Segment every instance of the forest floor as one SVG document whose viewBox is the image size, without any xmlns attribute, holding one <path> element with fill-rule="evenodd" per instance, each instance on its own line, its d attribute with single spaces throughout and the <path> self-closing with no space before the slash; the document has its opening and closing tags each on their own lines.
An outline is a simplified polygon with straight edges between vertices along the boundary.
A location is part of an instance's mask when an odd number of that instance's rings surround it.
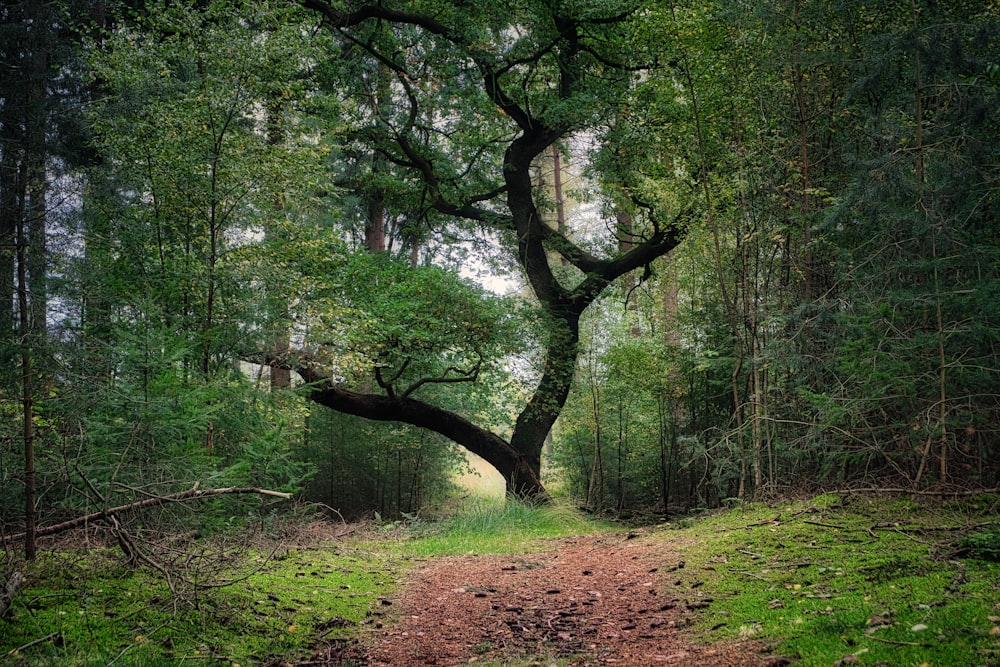
<svg viewBox="0 0 1000 667">
<path fill-rule="evenodd" d="M 395 597 L 386 601 L 384 617 L 372 625 L 365 649 L 355 649 L 356 661 L 374 666 L 469 665 L 653 665 L 758 666 L 787 664 L 787 660 L 769 655 L 769 647 L 760 641 L 734 641 L 705 644 L 694 640 L 688 628 L 694 611 L 709 608 L 713 600 L 699 590 L 698 582 L 689 583 L 676 575 L 686 565 L 668 543 L 631 532 L 546 540 L 544 551 L 515 555 L 476 555 L 440 558 L 413 572 Z M 328 664 L 341 664 L 343 657 L 327 653 Z M 324 657 L 321 649 L 309 664 L 322 664 Z"/>
<path fill-rule="evenodd" d="M 157 560 L 150 567 L 129 565 L 99 526 L 46 543 L 36 562 L 24 563 L 11 551 L 0 551 L 0 586 L 8 571 L 21 570 L 25 583 L 0 621 L 0 664 L 21 667 L 181 667 L 189 665 L 280 667 L 411 667 L 473 665 L 484 667 L 548 667 L 678 665 L 753 667 L 793 664 L 805 667 L 927 665 L 935 667 L 1000 666 L 1000 495 L 990 493 L 941 501 L 886 495 L 830 493 L 817 496 L 753 503 L 633 529 L 584 517 L 570 507 L 464 502 L 460 513 L 437 520 L 383 521 L 345 524 L 328 521 L 288 522 L 278 534 L 238 533 L 192 543 L 143 535 L 145 552 Z"/>
</svg>

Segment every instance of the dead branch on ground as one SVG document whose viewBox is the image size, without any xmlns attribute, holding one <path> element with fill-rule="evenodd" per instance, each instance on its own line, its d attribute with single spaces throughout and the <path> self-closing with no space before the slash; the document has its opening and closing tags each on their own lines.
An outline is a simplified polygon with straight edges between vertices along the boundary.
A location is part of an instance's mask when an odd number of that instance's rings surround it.
<svg viewBox="0 0 1000 667">
<path fill-rule="evenodd" d="M 110 522 L 111 518 L 122 513 L 153 507 L 175 502 L 232 494 L 255 494 L 271 496 L 286 499 L 291 499 L 293 494 L 266 489 L 250 487 L 231 487 L 211 489 L 200 489 L 197 483 L 191 489 L 162 496 L 152 496 L 142 500 L 106 509 L 50 526 L 40 528 L 35 531 L 35 537 L 41 537 L 56 534 L 97 522 Z M 19 541 L 25 538 L 24 532 L 10 536 L 11 541 Z"/>
</svg>

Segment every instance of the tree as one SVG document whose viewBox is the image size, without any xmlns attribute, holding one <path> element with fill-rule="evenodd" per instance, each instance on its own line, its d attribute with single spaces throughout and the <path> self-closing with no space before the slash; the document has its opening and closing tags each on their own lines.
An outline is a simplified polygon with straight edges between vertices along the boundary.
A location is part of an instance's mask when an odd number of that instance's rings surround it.
<svg viewBox="0 0 1000 667">
<path fill-rule="evenodd" d="M 599 239 L 562 232 L 544 223 L 532 177 L 533 163 L 558 141 L 581 136 L 598 144 L 611 140 L 599 133 L 630 100 L 641 80 L 640 72 L 655 67 L 655 57 L 633 38 L 644 17 L 644 3 L 603 2 L 576 4 L 467 2 L 363 3 L 349 10 L 322 0 L 304 0 L 303 5 L 318 12 L 342 48 L 391 73 L 392 94 L 399 100 L 392 115 L 381 115 L 365 132 L 364 140 L 388 162 L 401 167 L 411 214 L 434 224 L 467 222 L 503 243 L 509 260 L 516 264 L 544 315 L 544 330 L 538 341 L 537 381 L 507 440 L 457 413 L 382 384 L 380 392 L 355 390 L 330 379 L 317 364 L 298 368 L 315 387 L 310 398 L 333 409 L 373 419 L 400 421 L 439 432 L 486 459 L 504 476 L 509 493 L 530 497 L 546 496 L 540 476 L 541 454 L 546 437 L 566 400 L 579 353 L 580 317 L 611 282 L 669 252 L 682 238 L 673 214 L 653 206 L 635 207 L 643 219 L 635 222 L 633 245 L 625 253 Z M 560 258 L 572 268 L 557 271 Z M 636 189 L 632 200 L 641 202 L 643 193 Z M 424 381 L 439 382 L 449 379 L 441 376 Z"/>
<path fill-rule="evenodd" d="M 259 4 L 238 18 L 219 3 L 199 9 L 175 6 L 135 22 L 123 19 L 114 30 L 88 46 L 89 60 L 73 62 L 72 76 L 82 78 L 85 64 L 97 99 L 87 106 L 90 133 L 77 139 L 89 149 L 91 161 L 66 179 L 78 189 L 67 197 L 69 213 L 55 220 L 60 226 L 46 258 L 53 315 L 47 356 L 32 358 L 37 399 L 30 424 L 37 444 L 39 497 L 45 497 L 45 519 L 115 504 L 141 487 L 148 493 L 170 493 L 178 484 L 221 479 L 241 485 L 302 483 L 306 467 L 289 460 L 291 443 L 305 424 L 301 397 L 260 395 L 237 354 L 268 330 L 268 292 L 261 288 L 269 257 L 255 249 L 265 221 L 279 229 L 287 216 L 273 207 L 279 193 L 300 194 L 289 183 L 311 190 L 316 183 L 295 170 L 318 162 L 315 142 L 271 141 L 260 113 L 262 102 L 296 90 L 299 65 L 289 54 L 302 55 L 303 33 L 283 15 Z M 28 261 L 27 287 L 44 296 Z"/>
<path fill-rule="evenodd" d="M 47 3 L 9 2 L 0 7 L 0 167 L 0 367 L 0 395 L 20 396 L 20 438 L 3 437 L 3 441 L 19 441 L 23 449 L 23 495 L 26 530 L 25 551 L 28 558 L 35 556 L 34 533 L 36 506 L 36 445 L 41 442 L 35 421 L 42 421 L 36 398 L 47 389 L 54 371 L 49 333 L 49 304 L 52 267 L 48 237 L 58 229 L 66 208 L 67 192 L 54 184 L 79 161 L 76 132 L 79 128 L 81 87 L 75 63 L 78 45 L 77 31 L 88 19 L 97 20 L 98 10 L 67 1 Z M 16 367 L 20 370 L 16 378 L 6 370 Z"/>
<path fill-rule="evenodd" d="M 865 446 L 838 438 L 847 465 L 881 468 L 911 486 L 996 483 L 995 428 L 998 405 L 993 388 L 1000 363 L 996 353 L 997 215 L 997 108 L 1000 77 L 995 55 L 1000 35 L 998 8 L 974 3 L 875 3 L 866 14 L 867 29 L 859 34 L 865 57 L 856 62 L 856 83 L 845 103 L 857 121 L 852 149 L 856 170 L 844 189 L 828 222 L 845 258 L 837 265 L 847 306 L 839 311 L 834 368 L 839 382 L 813 400 L 820 416 L 854 436 Z"/>
</svg>

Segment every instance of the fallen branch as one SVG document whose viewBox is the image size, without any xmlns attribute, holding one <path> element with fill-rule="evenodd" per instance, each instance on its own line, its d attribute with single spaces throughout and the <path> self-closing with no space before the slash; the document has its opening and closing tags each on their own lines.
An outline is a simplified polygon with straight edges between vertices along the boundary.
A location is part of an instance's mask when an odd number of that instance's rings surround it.
<svg viewBox="0 0 1000 667">
<path fill-rule="evenodd" d="M 0 593 L 0 617 L 3 617 L 11 605 L 13 600 L 24 581 L 23 575 L 20 572 L 16 571 L 12 573 L 5 586 L 2 593 Z"/>
<path fill-rule="evenodd" d="M 834 494 L 864 494 L 871 493 L 876 494 L 881 493 L 926 496 L 949 496 L 960 497 L 987 494 L 1000 493 L 1000 487 L 996 487 L 984 489 L 952 489 L 930 490 L 916 490 L 911 488 L 895 487 L 869 487 L 852 489 L 850 488 L 833 490 L 828 492 Z"/>
<path fill-rule="evenodd" d="M 883 643 L 893 645 L 901 646 L 930 647 L 932 644 L 917 642 L 898 641 L 885 639 L 873 636 L 869 636 L 870 639 Z"/>
<path fill-rule="evenodd" d="M 292 498 L 292 494 L 265 489 L 249 487 L 231 487 L 212 489 L 199 489 L 197 483 L 192 489 L 163 496 L 154 496 L 138 501 L 103 510 L 57 524 L 37 529 L 35 533 L 36 538 L 55 534 L 83 526 L 96 521 L 107 521 L 113 516 L 126 512 L 162 505 L 169 503 L 232 494 L 255 494 L 272 496 L 288 500 Z M 15 541 L 24 539 L 26 533 L 17 533 L 10 538 Z"/>
<path fill-rule="evenodd" d="M 773 518 L 760 521 L 755 523 L 747 524 L 747 528 L 753 527 L 757 527 L 767 525 L 775 525 L 780 524 L 781 516 L 780 514 Z"/>
<path fill-rule="evenodd" d="M 18 647 L 10 651 L 9 655 L 18 654 L 31 647 L 53 639 L 59 636 L 60 632 L 54 632 Z"/>
</svg>

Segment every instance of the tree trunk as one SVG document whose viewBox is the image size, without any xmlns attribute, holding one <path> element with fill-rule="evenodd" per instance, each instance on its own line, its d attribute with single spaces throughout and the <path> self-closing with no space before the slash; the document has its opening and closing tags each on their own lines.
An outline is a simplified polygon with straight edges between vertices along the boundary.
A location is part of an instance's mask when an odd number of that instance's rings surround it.
<svg viewBox="0 0 1000 667">
<path fill-rule="evenodd" d="M 26 560 L 34 559 L 36 555 L 36 537 L 34 427 L 32 348 L 34 340 L 28 293 L 26 258 L 27 252 L 26 247 L 27 239 L 25 215 L 25 203 L 27 199 L 27 163 L 22 161 L 20 171 L 20 213 L 16 233 L 16 263 L 18 306 L 20 329 L 21 363 L 22 434 L 24 454 L 25 531 L 24 536 L 24 549 Z"/>
<path fill-rule="evenodd" d="M 589 380 L 590 387 L 592 416 L 594 421 L 593 434 L 593 462 L 588 486 L 587 503 L 590 508 L 596 511 L 603 509 L 605 477 L 604 473 L 603 450 L 601 419 L 600 385 L 593 373 L 592 366 Z"/>
<path fill-rule="evenodd" d="M 284 359 L 289 355 L 290 340 L 288 323 L 291 319 L 287 295 L 270 292 L 267 297 L 274 322 L 270 328 L 269 355 L 275 359 Z M 267 146 L 276 151 L 284 141 L 284 130 L 282 121 L 283 109 L 280 102 L 272 100 L 266 105 Z M 291 388 L 291 371 L 286 365 L 280 364 L 270 366 L 269 381 L 271 391 L 278 391 Z M 279 193 L 275 198 L 273 206 L 275 213 L 280 214 L 284 208 L 283 194 Z M 274 236 L 274 231 L 269 227 L 265 232 L 268 237 Z"/>
<path fill-rule="evenodd" d="M 399 421 L 439 433 L 485 459 L 504 477 L 508 493 L 521 497 L 548 498 L 540 479 L 541 445 L 535 453 L 516 451 L 510 443 L 459 415 L 416 399 L 353 392 L 334 385 L 312 391 L 310 395 L 312 401 L 340 412 L 378 421 Z M 302 369 L 307 382 L 322 381 L 321 377 L 316 376 Z"/>
</svg>

